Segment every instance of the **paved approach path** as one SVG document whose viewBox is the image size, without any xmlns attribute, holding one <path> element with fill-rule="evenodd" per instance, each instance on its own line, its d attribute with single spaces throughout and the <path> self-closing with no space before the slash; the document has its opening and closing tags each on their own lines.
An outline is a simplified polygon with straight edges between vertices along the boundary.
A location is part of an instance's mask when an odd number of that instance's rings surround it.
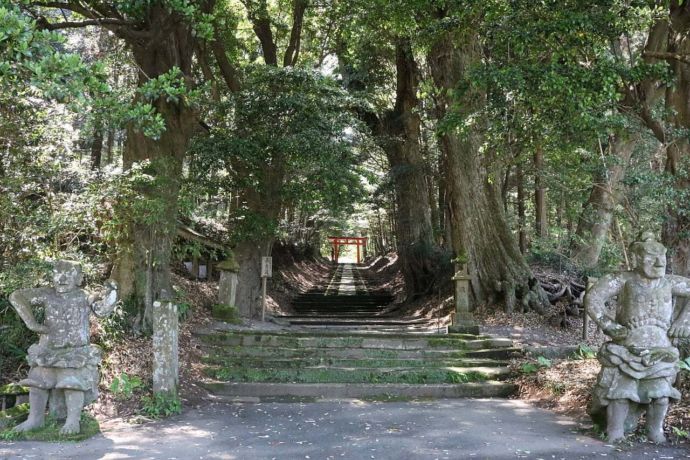
<svg viewBox="0 0 690 460">
<path fill-rule="evenodd" d="M 31 458 L 64 459 L 275 459 L 396 459 L 571 459 L 669 459 L 690 458 L 690 451 L 678 448 L 639 444 L 619 450 L 585 434 L 579 433 L 573 421 L 515 400 L 466 400 L 380 403 L 345 400 L 310 403 L 264 403 L 210 404 L 164 421 L 141 425 L 115 423 L 105 424 L 103 434 L 81 443 L 59 444 L 28 442 L 0 443 L 0 459 Z"/>
</svg>

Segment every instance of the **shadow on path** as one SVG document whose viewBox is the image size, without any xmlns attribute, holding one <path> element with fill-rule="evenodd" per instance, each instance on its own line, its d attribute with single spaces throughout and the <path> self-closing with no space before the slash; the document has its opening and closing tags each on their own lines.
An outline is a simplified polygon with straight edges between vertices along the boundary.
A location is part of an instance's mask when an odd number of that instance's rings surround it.
<svg viewBox="0 0 690 460">
<path fill-rule="evenodd" d="M 72 444 L 54 444 L 30 442 L 0 443 L 0 459 L 30 458 L 73 459 L 280 459 L 503 459 L 527 458 L 532 459 L 690 458 L 690 451 L 679 448 L 640 444 L 619 450 L 579 431 L 575 422 L 516 400 L 469 400 L 385 403 L 345 400 L 310 403 L 248 403 L 226 404 L 210 403 L 204 407 L 188 410 L 182 415 L 163 421 L 142 425 L 109 422 L 104 425 L 104 433 L 84 442 Z"/>
</svg>

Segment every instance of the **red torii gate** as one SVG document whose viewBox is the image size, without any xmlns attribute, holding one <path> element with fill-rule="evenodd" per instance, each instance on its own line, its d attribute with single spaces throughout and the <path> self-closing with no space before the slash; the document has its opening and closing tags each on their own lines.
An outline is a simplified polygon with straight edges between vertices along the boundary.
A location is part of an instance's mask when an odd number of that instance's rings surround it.
<svg viewBox="0 0 690 460">
<path fill-rule="evenodd" d="M 341 245 L 350 245 L 354 244 L 357 248 L 357 264 L 361 263 L 361 255 L 360 246 L 365 248 L 367 241 L 368 237 L 338 237 L 330 236 L 328 238 L 333 246 L 331 258 L 332 262 L 338 263 L 339 254 Z"/>
</svg>

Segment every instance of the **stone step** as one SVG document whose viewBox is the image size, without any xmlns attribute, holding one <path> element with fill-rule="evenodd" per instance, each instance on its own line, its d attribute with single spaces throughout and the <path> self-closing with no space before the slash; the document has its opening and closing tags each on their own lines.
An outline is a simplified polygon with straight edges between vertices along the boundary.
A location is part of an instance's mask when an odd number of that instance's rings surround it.
<svg viewBox="0 0 690 460">
<path fill-rule="evenodd" d="M 338 301 L 364 301 L 387 302 L 391 301 L 393 297 L 389 295 L 358 294 L 350 295 L 339 295 L 334 292 L 329 291 L 327 294 L 326 292 L 320 293 L 314 293 L 302 294 L 295 297 L 292 302 L 297 301 L 325 300 L 337 302 Z"/>
<path fill-rule="evenodd" d="M 417 335 L 409 337 L 361 336 L 351 336 L 347 335 L 335 336 L 300 336 L 285 334 L 270 334 L 266 333 L 244 334 L 239 334 L 231 332 L 213 334 L 204 336 L 204 340 L 217 345 L 234 346 L 252 346 L 290 348 L 371 348 L 400 350 L 441 349 L 477 350 L 489 348 L 507 348 L 512 346 L 512 340 L 499 338 L 489 338 L 471 339 L 449 336 L 426 337 Z"/>
<path fill-rule="evenodd" d="M 300 398 L 305 401 L 326 399 L 353 398 L 383 401 L 391 401 L 405 399 L 451 398 L 506 398 L 516 393 L 517 385 L 503 382 L 492 382 L 449 384 L 410 385 L 406 384 L 335 384 L 331 383 L 307 384 L 294 384 L 264 383 L 210 382 L 201 385 L 222 399 L 233 400 L 240 398 L 255 398 L 260 401 L 285 400 Z"/>
<path fill-rule="evenodd" d="M 375 312 L 387 310 L 389 305 L 358 303 L 354 302 L 350 303 L 344 303 L 340 304 L 336 303 L 320 302 L 315 302 L 311 303 L 298 303 L 291 305 L 295 311 L 309 310 L 332 311 L 338 311 L 359 310 L 367 312 Z"/>
<path fill-rule="evenodd" d="M 509 362 L 504 360 L 478 359 L 464 359 L 442 360 L 404 358 L 400 359 L 390 358 L 371 359 L 373 358 L 350 359 L 323 357 L 269 358 L 256 358 L 233 356 L 211 355 L 202 359 L 204 363 L 214 365 L 255 368 L 315 368 L 328 366 L 334 368 L 368 368 L 372 369 L 383 368 L 404 368 L 409 369 L 425 367 L 449 367 L 456 368 L 491 369 L 506 368 Z"/>
<path fill-rule="evenodd" d="M 320 314 L 341 315 L 346 314 L 378 315 L 388 311 L 386 307 L 379 306 L 372 308 L 364 308 L 357 306 L 344 307 L 340 306 L 327 306 L 310 307 L 294 307 L 295 314 L 289 316 Z"/>
<path fill-rule="evenodd" d="M 483 382 L 495 379 L 499 376 L 506 376 L 509 372 L 507 368 L 464 368 L 460 367 L 394 368 L 341 368 L 323 367 L 301 368 L 289 368 L 281 369 L 208 366 L 203 370 L 206 375 L 219 381 L 232 382 L 306 383 L 386 383 L 425 384 Z"/>
<path fill-rule="evenodd" d="M 412 359 L 435 360 L 472 359 L 477 358 L 503 360 L 511 359 L 519 354 L 521 350 L 517 348 L 483 349 L 473 350 L 425 350 L 421 349 L 411 350 L 400 350 L 376 348 L 287 348 L 258 346 L 254 347 L 241 347 L 207 346 L 203 348 L 208 352 L 220 356 L 238 357 L 291 358 L 316 357 L 339 359 Z"/>
<path fill-rule="evenodd" d="M 333 326 L 407 326 L 428 324 L 429 320 L 424 319 L 406 320 L 393 319 L 393 318 L 388 319 L 384 317 L 374 317 L 370 316 L 364 317 L 334 317 L 330 318 L 317 316 L 312 317 L 304 316 L 289 316 L 276 316 L 277 319 L 287 321 L 292 325 L 305 326 L 310 325 Z"/>
<path fill-rule="evenodd" d="M 293 305 L 293 310 L 297 313 L 321 312 L 326 313 L 344 313 L 353 312 L 369 314 L 375 314 L 387 311 L 389 311 L 387 306 L 375 305 L 332 305 L 321 303 L 317 304 L 309 305 Z"/>
<path fill-rule="evenodd" d="M 360 337 L 365 338 L 375 336 L 386 339 L 428 338 L 432 339 L 436 338 L 466 340 L 493 339 L 497 338 L 489 335 L 481 335 L 459 333 L 445 334 L 431 333 L 412 335 L 405 333 L 377 334 L 363 331 L 359 332 L 351 332 L 345 333 L 325 330 L 316 332 L 295 330 L 285 331 L 263 331 L 236 329 L 228 329 L 218 325 L 208 329 L 197 330 L 192 333 L 199 337 L 218 334 L 227 334 L 247 336 L 265 335 L 272 336 L 295 337 L 325 337 L 329 338 L 336 337 Z M 508 340 L 504 338 L 498 338 L 502 340 Z"/>
<path fill-rule="evenodd" d="M 354 308 L 350 310 L 334 309 L 330 310 L 325 308 L 321 310 L 312 309 L 308 310 L 297 309 L 294 314 L 288 315 L 276 316 L 276 318 L 284 317 L 295 321 L 314 322 L 321 322 L 332 319 L 345 319 L 349 318 L 359 320 L 370 318 L 375 319 L 385 318 L 396 321 L 400 321 L 399 317 L 389 314 L 385 309 L 377 310 L 361 310 Z"/>
<path fill-rule="evenodd" d="M 383 325 L 379 326 L 363 325 L 336 324 L 326 325 L 313 325 L 307 324 L 299 326 L 303 329 L 318 331 L 328 330 L 328 331 L 351 332 L 366 332 L 384 334 L 393 333 L 422 334 L 434 333 L 438 334 L 447 332 L 447 328 L 440 328 L 431 322 L 414 325 L 397 325 L 387 326 Z"/>
</svg>

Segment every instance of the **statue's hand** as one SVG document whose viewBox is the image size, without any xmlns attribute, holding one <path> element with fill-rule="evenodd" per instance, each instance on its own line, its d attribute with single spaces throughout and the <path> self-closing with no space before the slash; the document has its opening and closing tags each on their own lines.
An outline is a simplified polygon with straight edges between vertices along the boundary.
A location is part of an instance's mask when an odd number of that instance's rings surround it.
<svg viewBox="0 0 690 460">
<path fill-rule="evenodd" d="M 628 328 L 619 324 L 614 324 L 603 331 L 606 335 L 610 336 L 613 340 L 622 340 L 626 338 L 628 334 Z"/>
<path fill-rule="evenodd" d="M 659 349 L 651 352 L 648 358 L 649 364 L 646 365 L 654 364 L 660 361 L 669 362 L 675 362 L 678 358 L 678 354 L 674 350 L 670 349 Z"/>
</svg>

